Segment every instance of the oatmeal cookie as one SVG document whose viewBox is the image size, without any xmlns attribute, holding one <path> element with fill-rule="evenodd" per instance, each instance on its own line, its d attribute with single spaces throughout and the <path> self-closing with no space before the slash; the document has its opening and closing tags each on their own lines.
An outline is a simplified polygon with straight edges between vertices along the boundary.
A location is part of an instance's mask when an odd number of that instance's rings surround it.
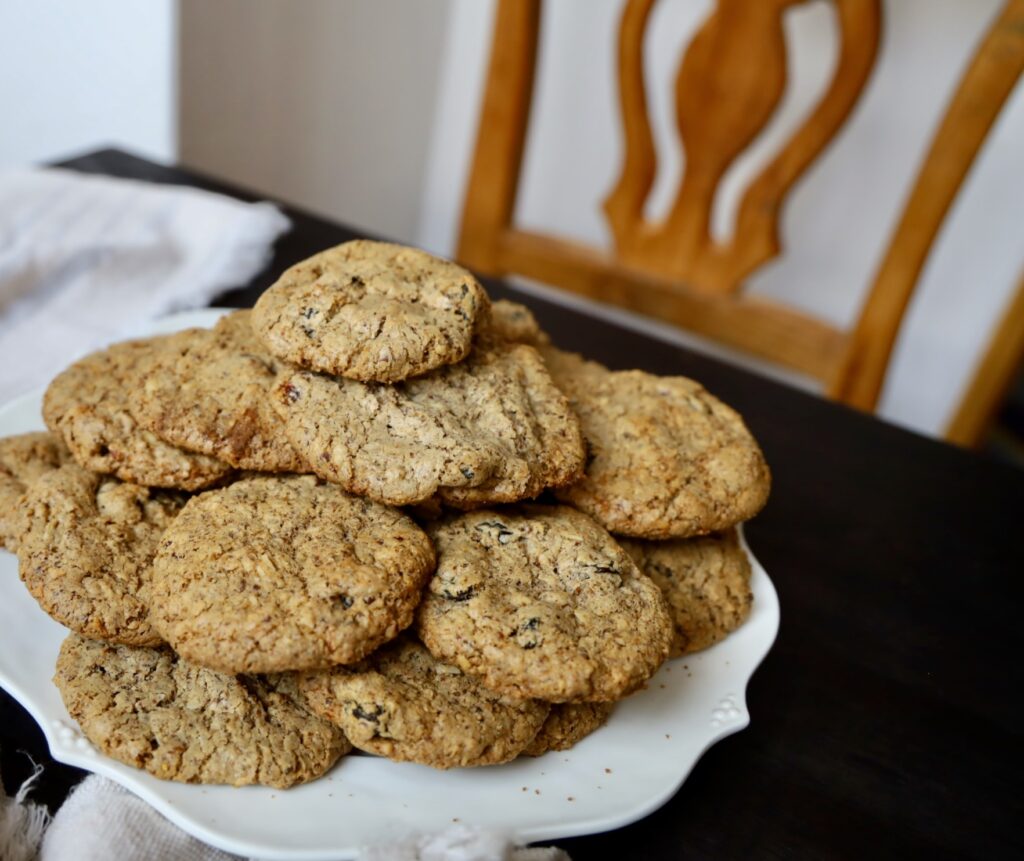
<svg viewBox="0 0 1024 861">
<path fill-rule="evenodd" d="M 85 636 L 133 645 L 154 645 L 163 641 L 152 625 L 149 610 L 152 561 L 161 536 L 184 504 L 185 495 L 172 491 L 151 489 L 87 471 L 75 463 L 69 463 L 38 478 L 25 495 L 25 528 L 18 547 L 20 577 L 43 610 L 65 626 Z"/>
<path fill-rule="evenodd" d="M 766 502 L 770 487 L 770 473 L 759 446 L 737 413 L 707 392 L 699 383 L 684 377 L 660 377 L 640 371 L 611 372 L 594 362 L 548 347 L 541 349 L 554 380 L 566 394 L 579 417 L 588 448 L 588 462 L 583 480 L 555 492 L 559 499 L 591 515 L 613 533 L 642 538 L 688 537 L 726 529 L 757 514 Z"/>
<path fill-rule="evenodd" d="M 493 691 L 556 702 L 614 701 L 639 688 L 667 657 L 672 627 L 662 594 L 597 522 L 569 507 L 537 505 L 505 510 L 488 510 L 451 517 L 426 526 L 438 552 L 438 566 L 417 613 L 417 632 L 434 656 L 480 678 Z"/>
<path fill-rule="evenodd" d="M 54 379 L 46 391 L 43 403 L 43 416 L 48 428 L 62 438 L 77 462 L 95 472 L 114 475 L 123 480 L 151 487 L 170 487 L 188 490 L 204 488 L 223 481 L 231 472 L 231 466 L 216 458 L 184 450 L 168 443 L 141 426 L 138 417 L 139 395 L 143 388 L 142 367 L 166 337 L 158 337 L 120 343 L 92 354 L 73 364 Z"/>
<path fill-rule="evenodd" d="M 269 677 L 225 675 L 187 663 L 167 648 L 120 647 L 71 635 L 62 644 L 54 679 L 67 708 L 88 739 L 105 754 L 163 779 L 192 783 L 241 785 L 260 784 L 283 788 L 310 781 L 326 772 L 351 747 L 337 727 L 309 711 L 298 692 L 295 677 L 285 674 Z"/>
<path fill-rule="evenodd" d="M 735 528 L 723 533 L 689 539 L 665 541 L 646 541 L 623 539 L 619 542 L 639 566 L 661 589 L 667 601 L 675 630 L 672 645 L 673 657 L 707 648 L 725 637 L 743 623 L 749 615 L 753 599 L 750 587 L 751 567 L 746 554 L 741 546 Z"/>
<path fill-rule="evenodd" d="M 549 751 L 562 751 L 571 748 L 579 741 L 604 725 L 614 707 L 614 703 L 608 702 L 599 703 L 566 703 L 553 705 L 547 718 L 538 733 L 527 747 L 523 750 L 523 754 L 530 756 L 539 756 Z"/>
<path fill-rule="evenodd" d="M 506 697 L 490 691 L 457 668 L 437 661 L 422 644 L 403 636 L 354 667 L 304 675 L 301 685 L 311 709 L 336 723 L 357 748 L 399 761 L 409 761 L 441 768 L 489 765 L 509 761 L 518 755 L 537 734 L 549 710 L 548 703 Z"/>
<path fill-rule="evenodd" d="M 275 406 L 284 417 L 289 438 L 317 474 L 358 494 L 393 505 L 415 505 L 439 492 L 442 502 L 461 509 L 534 497 L 547 487 L 557 487 L 576 480 L 582 473 L 584 449 L 578 421 L 561 392 L 554 386 L 537 351 L 526 345 L 497 344 L 474 352 L 466 361 L 393 386 L 363 383 L 304 371 L 283 374 L 273 394 Z"/>
<path fill-rule="evenodd" d="M 550 338 L 541 328 L 531 310 L 523 304 L 507 300 L 498 300 L 492 303 L 490 317 L 481 327 L 479 337 L 480 342 L 496 339 L 512 343 L 528 344 L 535 347 L 550 344 Z"/>
<path fill-rule="evenodd" d="M 333 664 L 356 662 L 409 625 L 423 585 L 433 569 L 435 558 L 429 538 L 410 519 L 397 510 L 349 494 L 312 476 L 256 476 L 192 498 L 162 539 L 154 565 L 152 603 L 154 620 L 165 639 L 187 660 L 219 671 L 246 673 L 325 668 Z"/>
<path fill-rule="evenodd" d="M 490 305 L 484 289 L 466 269 L 418 250 L 384 242 L 356 240 L 328 249 L 288 269 L 257 301 L 252 322 L 272 354 L 303 367 L 366 382 L 396 382 L 464 359 L 470 350 L 474 331 Z"/>
<path fill-rule="evenodd" d="M 144 386 L 137 410 L 141 422 L 169 444 L 220 459 L 238 468 L 270 472 L 295 472 L 310 471 L 285 436 L 283 423 L 269 403 L 269 393 L 281 364 L 266 352 L 250 326 L 251 311 L 236 311 L 221 318 L 213 329 L 192 329 L 170 335 L 145 363 Z"/>
<path fill-rule="evenodd" d="M 13 552 L 17 549 L 18 539 L 26 527 L 24 515 L 24 496 L 27 486 L 43 475 L 59 467 L 71 458 L 61 441 L 50 433 L 42 432 L 31 432 L 0 439 L 0 547 Z"/>
</svg>

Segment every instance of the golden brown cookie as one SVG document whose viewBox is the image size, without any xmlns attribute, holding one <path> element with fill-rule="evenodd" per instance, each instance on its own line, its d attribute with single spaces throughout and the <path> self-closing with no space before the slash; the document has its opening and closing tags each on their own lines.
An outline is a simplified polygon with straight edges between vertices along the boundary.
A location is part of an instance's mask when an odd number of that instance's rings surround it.
<svg viewBox="0 0 1024 861">
<path fill-rule="evenodd" d="M 750 587 L 751 568 L 747 555 L 741 546 L 735 528 L 723 533 L 689 539 L 665 541 L 646 541 L 621 539 L 620 543 L 642 571 L 658 584 L 668 604 L 675 631 L 672 646 L 673 657 L 707 648 L 725 637 L 743 623 L 749 615 L 753 599 Z"/>
<path fill-rule="evenodd" d="M 539 756 L 549 751 L 562 751 L 571 748 L 579 741 L 605 724 L 614 707 L 614 702 L 600 703 L 566 703 L 553 705 L 547 718 L 538 733 L 531 742 L 523 751 L 524 755 Z"/>
<path fill-rule="evenodd" d="M 191 329 L 175 334 L 164 340 L 146 363 L 144 386 L 137 411 L 144 426 L 172 445 L 217 458 L 239 468 L 269 472 L 301 472 L 309 469 L 285 436 L 283 422 L 269 403 L 269 393 L 281 363 L 268 354 L 250 327 L 250 311 L 235 311 L 220 319 L 213 330 Z"/>
<path fill-rule="evenodd" d="M 18 540 L 26 525 L 24 515 L 24 494 L 27 486 L 43 475 L 57 468 L 63 463 L 70 459 L 70 454 L 58 438 L 47 432 L 32 432 L 0 439 L 0 547 L 13 552 L 17 549 Z"/>
<path fill-rule="evenodd" d="M 253 323 L 270 352 L 282 359 L 307 368 L 366 382 L 396 382 L 463 359 L 469 353 L 475 328 L 486 315 L 489 303 L 484 289 L 466 269 L 418 250 L 389 243 L 356 240 L 328 249 L 288 269 L 255 303 Z"/>
<path fill-rule="evenodd" d="M 481 340 L 496 339 L 512 343 L 521 343 L 537 347 L 550 344 L 550 338 L 542 329 L 530 309 L 525 305 L 507 300 L 498 300 L 492 303 L 490 317 L 481 327 L 480 335 Z"/>
<path fill-rule="evenodd" d="M 724 529 L 755 516 L 766 502 L 770 487 L 770 473 L 759 446 L 736 412 L 708 393 L 699 383 L 684 377 L 660 377 L 639 371 L 612 372 L 600 365 L 550 347 L 541 349 L 554 381 L 567 395 L 579 418 L 588 446 L 588 462 L 583 480 L 555 492 L 559 499 L 588 513 L 615 534 L 647 538 L 688 537 Z"/>
<path fill-rule="evenodd" d="M 62 438 L 78 463 L 95 472 L 114 475 L 123 480 L 151 487 L 172 487 L 187 490 L 204 488 L 223 481 L 232 471 L 229 465 L 215 458 L 187 451 L 170 444 L 142 427 L 138 419 L 139 396 L 143 388 L 142 367 L 166 337 L 123 342 L 94 353 L 73 364 L 52 381 L 44 396 L 43 416 L 48 428 Z"/>
<path fill-rule="evenodd" d="M 417 632 L 434 656 L 480 678 L 491 690 L 553 702 L 614 701 L 641 687 L 667 657 L 672 626 L 661 593 L 599 524 L 576 510 L 561 506 L 524 506 L 520 508 L 482 511 L 448 518 L 426 526 L 438 552 L 438 566 L 417 613 Z"/>
<path fill-rule="evenodd" d="M 326 772 L 351 747 L 336 726 L 308 711 L 290 674 L 267 677 L 225 675 L 187 663 L 168 649 L 118 646 L 93 641 L 71 634 L 62 644 L 54 679 L 67 708 L 88 739 L 105 754 L 163 779 L 192 783 L 241 785 L 260 784 L 283 788 L 310 781 Z"/>
<path fill-rule="evenodd" d="M 283 375 L 274 392 L 275 406 L 284 417 L 289 438 L 317 474 L 358 494 L 393 505 L 413 505 L 439 493 L 442 501 L 454 507 L 467 508 L 534 497 L 547 487 L 559 487 L 580 477 L 585 454 L 578 422 L 561 392 L 554 386 L 538 353 L 530 346 L 502 344 L 476 351 L 463 362 L 393 386 L 369 384 L 303 371 Z"/>
<path fill-rule="evenodd" d="M 222 671 L 251 673 L 320 668 L 357 661 L 410 625 L 422 586 L 434 567 L 434 552 L 428 537 L 407 517 L 395 509 L 351 495 L 312 476 L 256 476 L 192 498 L 163 537 L 153 568 L 152 614 L 158 629 L 179 654 L 192 662 Z"/>
<path fill-rule="evenodd" d="M 65 626 L 85 636 L 134 645 L 153 645 L 163 641 L 151 623 L 149 611 L 151 566 L 161 535 L 184 504 L 185 495 L 171 491 L 150 489 L 87 471 L 73 462 L 37 478 L 25 495 L 25 528 L 18 547 L 20 577 L 44 611 Z"/>
<path fill-rule="evenodd" d="M 549 710 L 548 703 L 511 698 L 489 691 L 475 679 L 462 673 L 458 668 L 437 661 L 422 644 L 409 637 L 400 637 L 357 665 L 303 676 L 301 686 L 311 709 L 336 723 L 357 748 L 398 761 L 407 761 L 443 768 L 490 765 L 508 761 L 516 757 L 537 734 Z"/>
</svg>

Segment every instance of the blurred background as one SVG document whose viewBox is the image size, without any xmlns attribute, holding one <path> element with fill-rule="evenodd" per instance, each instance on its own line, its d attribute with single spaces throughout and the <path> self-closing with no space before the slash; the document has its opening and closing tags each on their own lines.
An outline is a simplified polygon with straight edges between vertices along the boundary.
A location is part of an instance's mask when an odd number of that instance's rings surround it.
<svg viewBox="0 0 1024 861">
<path fill-rule="evenodd" d="M 491 44 L 495 4 L 492 0 L 146 0 L 9 0 L 0 6 L 0 100 L 6 119 L 0 139 L 0 169 L 54 161 L 101 146 L 118 146 L 159 161 L 176 162 L 360 228 L 454 256 Z M 999 0 L 892 0 L 884 3 L 881 45 L 873 71 L 848 121 L 790 193 L 782 220 L 782 253 L 747 279 L 747 291 L 789 303 L 843 327 L 856 318 L 940 119 L 982 35 L 1003 6 Z M 1024 90 L 1017 86 L 1001 112 L 937 237 L 903 323 L 877 411 L 882 417 L 927 434 L 943 436 L 1018 285 L 1024 258 Z M 619 176 L 622 154 L 614 49 L 623 0 L 555 0 L 544 7 L 536 86 L 515 216 L 517 224 L 599 245 L 611 243 L 601 203 Z M 743 188 L 789 136 L 823 92 L 840 55 L 834 7 L 823 1 L 797 5 L 784 14 L 790 76 L 779 109 L 765 130 L 731 167 L 715 201 L 712 227 L 717 235 L 729 235 Z M 673 84 L 683 48 L 714 7 L 711 0 L 659 0 L 643 43 L 648 98 L 659 165 L 646 213 L 657 219 L 670 205 L 685 162 L 675 130 Z M 670 339 L 693 343 L 691 335 L 626 311 L 604 307 L 601 311 Z M 784 372 L 793 383 L 814 389 L 814 384 Z M 778 375 L 754 359 L 747 366 Z M 564 302 L 590 301 L 561 293 Z"/>
</svg>

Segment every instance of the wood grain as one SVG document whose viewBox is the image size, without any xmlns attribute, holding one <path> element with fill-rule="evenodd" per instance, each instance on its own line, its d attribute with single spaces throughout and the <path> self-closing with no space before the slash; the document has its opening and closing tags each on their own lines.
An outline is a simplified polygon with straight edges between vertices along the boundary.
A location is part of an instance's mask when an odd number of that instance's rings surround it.
<svg viewBox="0 0 1024 861">
<path fill-rule="evenodd" d="M 1011 299 L 946 432 L 946 439 L 964 447 L 975 447 L 983 441 L 985 434 L 1003 403 L 1007 392 L 1020 369 L 1024 358 L 1024 275 L 1022 275 L 1015 293 Z"/>
<path fill-rule="evenodd" d="M 797 310 L 757 297 L 742 297 L 738 300 L 726 295 L 680 290 L 673 285 L 640 270 L 632 269 L 602 250 L 561 239 L 518 230 L 505 232 L 498 258 L 499 266 L 513 267 L 517 273 L 545 283 L 554 283 L 580 294 L 671 322 L 723 343 L 811 376 L 825 366 L 837 367 L 844 355 L 845 339 L 833 327 Z"/>
<path fill-rule="evenodd" d="M 943 117 L 925 157 L 850 340 L 846 358 L 828 389 L 830 396 L 866 411 L 875 409 L 902 318 L 947 213 L 999 113 L 1024 69 L 1024 0 L 1009 0 L 983 37 Z"/>
<path fill-rule="evenodd" d="M 462 262 L 488 273 L 498 274 L 496 252 L 502 234 L 512 222 L 531 104 L 541 13 L 540 0 L 500 0 L 496 7 L 493 40 L 475 150 L 464 203 L 457 255 Z"/>
<path fill-rule="evenodd" d="M 516 229 L 512 219 L 527 130 L 541 16 L 540 0 L 500 0 L 475 155 L 467 192 L 457 256 L 464 263 L 494 275 L 521 273 L 585 295 L 655 316 L 828 382 L 839 373 L 845 333 L 804 313 L 741 295 L 745 277 L 780 251 L 779 220 L 787 193 L 844 122 L 865 84 L 877 52 L 881 0 L 834 0 L 841 47 L 834 74 L 819 102 L 750 185 L 741 199 L 735 235 L 725 243 L 715 240 L 709 226 L 716 195 L 726 172 L 772 120 L 786 86 L 787 64 L 782 15 L 800 0 L 719 0 L 682 55 L 674 86 L 678 135 L 686 153 L 684 176 L 666 219 L 654 224 L 643 213 L 659 166 L 651 129 L 644 72 L 644 41 L 655 0 L 626 0 L 618 34 L 618 83 L 624 142 L 622 172 L 603 205 L 614 241 L 614 250 L 585 252 L 577 244 Z"/>
</svg>

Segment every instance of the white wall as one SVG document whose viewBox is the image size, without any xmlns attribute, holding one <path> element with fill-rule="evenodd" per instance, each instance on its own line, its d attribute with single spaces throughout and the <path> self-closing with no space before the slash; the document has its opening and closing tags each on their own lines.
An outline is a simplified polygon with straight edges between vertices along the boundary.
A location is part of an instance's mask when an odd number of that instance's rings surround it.
<svg viewBox="0 0 1024 861">
<path fill-rule="evenodd" d="M 262 192 L 367 229 L 412 241 L 419 221 L 420 191 L 425 171 L 449 8 L 449 0 L 303 0 L 294 3 L 275 0 L 180 0 L 180 152 L 183 163 L 238 182 Z"/>
<path fill-rule="evenodd" d="M 834 146 L 826 152 L 793 193 L 783 221 L 784 254 L 753 277 L 749 289 L 793 303 L 842 325 L 851 321 L 872 278 L 930 136 L 976 41 L 1000 4 L 999 0 L 902 0 L 886 3 L 881 58 L 858 108 Z M 942 432 L 978 355 L 1024 264 L 1024 158 L 1024 87 L 1018 87 L 947 221 L 906 320 L 880 406 L 882 416 L 932 434 Z M 592 0 L 586 5 L 562 1 L 547 4 L 536 98 L 517 215 L 520 223 L 593 242 L 609 241 L 599 204 L 618 175 L 620 144 L 612 60 L 620 0 Z M 490 37 L 492 2 L 454 0 L 417 242 L 440 253 L 453 251 Z M 742 182 L 778 146 L 816 97 L 835 60 L 836 42 L 829 5 L 816 3 L 789 11 L 785 25 L 793 50 L 790 87 L 777 120 L 736 166 L 720 199 L 715 227 L 727 231 Z M 670 86 L 683 43 L 707 13 L 711 0 L 660 0 L 648 34 L 647 70 L 660 156 L 664 161 L 652 201 L 654 213 L 666 207 L 682 167 L 673 128 Z"/>
<path fill-rule="evenodd" d="M 174 158 L 173 64 L 174 0 L 4 0 L 0 5 L 0 110 L 3 116 L 0 134 L 0 168 L 44 162 L 105 145 L 117 145 L 166 162 Z"/>
</svg>

